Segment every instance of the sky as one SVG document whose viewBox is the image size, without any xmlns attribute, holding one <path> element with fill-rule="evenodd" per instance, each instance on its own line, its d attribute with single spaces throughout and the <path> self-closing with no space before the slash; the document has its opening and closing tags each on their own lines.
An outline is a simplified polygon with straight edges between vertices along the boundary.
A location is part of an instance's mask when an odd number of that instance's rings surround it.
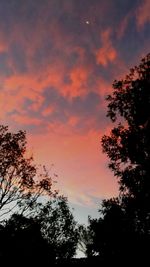
<svg viewBox="0 0 150 267">
<path fill-rule="evenodd" d="M 106 118 L 107 106 L 105 99 L 106 95 L 112 92 L 112 84 L 115 79 L 123 78 L 132 66 L 139 64 L 141 58 L 149 52 L 150 38 L 150 0 L 144 0 L 26 0 L 0 0 L 0 114 L 1 124 L 9 125 L 11 131 L 26 130 L 29 150 L 33 154 L 36 162 L 46 165 L 57 180 L 57 188 L 68 197 L 70 205 L 75 208 L 74 213 L 78 222 L 87 223 L 87 215 L 96 216 L 102 199 L 116 196 L 118 192 L 118 187 L 116 179 L 108 169 L 108 160 L 102 152 L 100 139 L 104 134 L 108 134 L 112 126 L 108 118 Z"/>
</svg>

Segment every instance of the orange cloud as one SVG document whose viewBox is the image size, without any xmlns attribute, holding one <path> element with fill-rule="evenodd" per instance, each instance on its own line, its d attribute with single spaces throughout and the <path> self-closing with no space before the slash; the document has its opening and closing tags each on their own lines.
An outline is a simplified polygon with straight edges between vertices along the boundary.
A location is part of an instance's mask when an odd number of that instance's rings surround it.
<svg viewBox="0 0 150 267">
<path fill-rule="evenodd" d="M 97 81 L 97 85 L 96 89 L 100 96 L 101 96 L 102 100 L 104 100 L 106 103 L 105 97 L 112 92 L 112 85 L 108 82 L 100 77 L 99 78 Z"/>
<path fill-rule="evenodd" d="M 20 112 L 23 112 L 23 106 L 24 102 L 26 99 L 31 100 L 31 103 L 30 108 L 35 111 L 37 111 L 41 106 L 44 100 L 44 99 L 41 93 L 42 88 L 39 82 L 38 81 L 38 77 L 34 77 L 31 75 L 21 75 L 17 75 L 11 76 L 7 78 L 3 81 L 3 86 L 1 94 L 1 98 L 3 98 L 3 109 L 6 113 L 11 111 L 16 110 Z M 8 102 L 4 101 L 4 97 L 6 100 L 6 94 L 7 96 L 7 101 Z"/>
<path fill-rule="evenodd" d="M 12 119 L 16 122 L 23 125 L 34 125 L 39 126 L 43 123 L 42 122 L 40 119 L 36 118 L 32 118 L 29 116 L 14 114 L 16 115 L 12 115 Z"/>
<path fill-rule="evenodd" d="M 114 61 L 115 61 L 116 57 L 117 57 L 117 53 L 115 49 L 112 44 L 110 37 L 111 33 L 110 29 L 108 29 L 103 32 L 102 32 L 101 36 L 102 46 L 96 53 L 96 60 L 97 64 L 99 64 L 105 67 L 110 63 Z"/>
<path fill-rule="evenodd" d="M 42 115 L 45 117 L 50 115 L 54 110 L 54 107 L 52 106 L 48 106 L 50 107 L 46 108 L 42 111 Z"/>
<path fill-rule="evenodd" d="M 43 94 L 42 96 L 43 91 L 47 88 L 53 88 L 53 87 L 61 93 L 62 89 L 64 85 L 64 73 L 66 68 L 65 65 L 59 64 L 58 65 L 57 59 L 55 64 L 47 66 L 48 67 L 35 75 L 32 71 L 29 75 L 29 73 L 21 74 L 17 73 L 4 79 L 3 80 L 3 86 L 1 94 L 1 99 L 5 97 L 7 93 L 7 108 L 5 108 L 5 111 L 10 111 L 10 109 L 17 109 L 21 110 L 22 106 L 23 103 L 25 99 L 28 99 L 32 101 L 32 104 L 30 105 L 30 109 L 36 111 L 40 108 L 43 103 L 44 99 Z M 45 115 L 47 111 L 43 111 Z M 64 94 L 63 91 L 62 94 Z"/>
<path fill-rule="evenodd" d="M 89 75 L 89 71 L 87 67 L 83 66 L 79 66 L 70 70 L 69 74 L 68 74 L 70 81 L 71 82 L 67 85 L 64 84 L 63 88 L 62 89 L 62 93 L 66 96 L 73 97 L 80 96 L 86 94 L 87 90 L 87 82 Z"/>
<path fill-rule="evenodd" d="M 2 42 L 0 42 L 0 53 L 6 52 L 8 48 L 8 46 Z"/>
<path fill-rule="evenodd" d="M 123 19 L 124 20 L 121 20 L 120 24 L 116 30 L 116 34 L 119 40 L 120 39 L 121 39 L 125 33 L 126 30 L 129 24 L 130 20 L 133 16 L 133 12 L 134 11 L 130 12 L 127 14 L 126 15 Z"/>
<path fill-rule="evenodd" d="M 69 125 L 74 127 L 78 122 L 79 120 L 80 119 L 76 116 L 72 116 L 71 118 L 70 116 L 68 123 Z"/>
<path fill-rule="evenodd" d="M 139 8 L 138 8 L 136 13 L 137 25 L 139 28 L 139 29 L 145 25 L 146 23 L 150 22 L 150 1 L 148 0 L 144 0 Z"/>
<path fill-rule="evenodd" d="M 28 74 L 30 73 L 22 74 L 18 74 L 8 77 L 5 81 L 5 87 L 10 89 L 11 90 L 16 90 L 16 88 L 24 88 L 24 90 L 31 88 L 31 90 L 40 91 L 38 92 L 42 91 L 43 88 L 50 86 L 56 87 L 56 88 L 62 84 L 63 76 L 64 73 L 62 63 L 61 65 L 61 61 L 60 64 L 53 65 L 49 65 L 46 70 L 44 69 L 40 74 L 38 73 L 35 75 L 34 73 Z"/>
</svg>

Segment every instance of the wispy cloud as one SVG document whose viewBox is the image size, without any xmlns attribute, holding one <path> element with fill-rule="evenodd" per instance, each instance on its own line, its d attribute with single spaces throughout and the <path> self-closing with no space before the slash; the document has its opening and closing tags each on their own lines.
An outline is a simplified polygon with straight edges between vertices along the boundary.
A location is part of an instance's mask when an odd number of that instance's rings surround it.
<svg viewBox="0 0 150 267">
<path fill-rule="evenodd" d="M 101 38 L 102 46 L 96 53 L 96 58 L 97 64 L 100 64 L 105 67 L 110 63 L 114 62 L 117 56 L 117 52 L 113 46 L 113 45 L 111 41 L 111 31 L 108 27 L 104 32 L 101 33 Z"/>
<path fill-rule="evenodd" d="M 142 29 L 140 28 L 143 27 L 145 24 L 150 22 L 150 1 L 148 0 L 143 0 L 138 8 L 137 7 L 136 14 L 137 24 L 138 28 Z"/>
</svg>

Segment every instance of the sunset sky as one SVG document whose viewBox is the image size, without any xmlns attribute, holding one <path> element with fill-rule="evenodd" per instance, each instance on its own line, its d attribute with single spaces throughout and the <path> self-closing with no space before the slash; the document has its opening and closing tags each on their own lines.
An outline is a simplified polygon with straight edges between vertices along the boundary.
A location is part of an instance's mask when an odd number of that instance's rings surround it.
<svg viewBox="0 0 150 267">
<path fill-rule="evenodd" d="M 101 150 L 100 139 L 104 133 L 109 133 L 111 126 L 110 122 L 106 118 L 107 104 L 104 97 L 112 91 L 112 83 L 114 79 L 123 78 L 128 72 L 129 68 L 139 63 L 141 58 L 149 52 L 150 40 L 150 0 L 16 0 L 0 0 L 0 112 L 1 124 L 8 125 L 13 132 L 21 129 L 27 131 L 29 151 L 34 154 L 35 162 L 47 165 L 51 172 L 57 174 L 57 188 L 68 197 L 70 203 L 75 209 L 75 215 L 78 221 L 87 222 L 87 215 L 96 216 L 101 199 L 117 195 L 117 182 L 107 167 L 108 160 Z"/>
</svg>

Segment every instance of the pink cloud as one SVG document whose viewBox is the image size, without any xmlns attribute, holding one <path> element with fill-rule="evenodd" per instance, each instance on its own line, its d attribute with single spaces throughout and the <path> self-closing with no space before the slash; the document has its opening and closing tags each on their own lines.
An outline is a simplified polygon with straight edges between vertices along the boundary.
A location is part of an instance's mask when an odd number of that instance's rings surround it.
<svg viewBox="0 0 150 267">
<path fill-rule="evenodd" d="M 70 98 L 85 95 L 87 92 L 87 81 L 90 74 L 89 71 L 89 67 L 85 66 L 78 66 L 71 69 L 68 74 L 70 81 L 70 83 L 68 85 L 64 84 L 61 93 L 64 95 L 69 97 Z"/>
<path fill-rule="evenodd" d="M 120 24 L 117 28 L 116 30 L 116 34 L 119 40 L 120 39 L 121 39 L 125 33 L 126 30 L 129 24 L 130 20 L 133 16 L 134 13 L 132 9 L 132 13 L 131 11 L 127 14 L 126 15 L 123 19 L 124 20 L 121 20 Z"/>
<path fill-rule="evenodd" d="M 144 0 L 137 10 L 136 13 L 137 25 L 140 30 L 141 28 L 142 27 L 147 23 L 150 22 L 150 1 L 148 0 Z"/>
<path fill-rule="evenodd" d="M 40 119 L 36 118 L 32 118 L 29 116 L 25 115 L 21 115 L 15 114 L 16 115 L 12 115 L 11 117 L 14 121 L 15 122 L 16 122 L 23 125 L 34 125 L 39 126 L 43 123 L 42 122 Z"/>
<path fill-rule="evenodd" d="M 76 126 L 77 122 L 78 124 L 79 118 L 76 116 L 71 116 L 69 119 L 68 123 L 71 127 L 74 126 L 72 127 Z"/>
<path fill-rule="evenodd" d="M 109 64 L 108 63 L 114 62 L 117 56 L 117 52 L 113 46 L 110 38 L 111 34 L 111 33 L 110 29 L 108 29 L 103 32 L 102 32 L 101 36 L 102 46 L 99 50 L 96 51 L 96 58 L 97 64 L 99 64 L 105 67 Z"/>
<path fill-rule="evenodd" d="M 54 107 L 52 106 L 50 106 L 48 107 L 44 109 L 43 108 L 42 114 L 45 118 L 46 117 L 50 115 L 54 110 Z"/>
<path fill-rule="evenodd" d="M 12 111 L 15 110 L 22 113 L 23 112 L 23 108 L 24 102 L 26 99 L 31 100 L 32 103 L 30 107 L 32 110 L 37 111 L 41 106 L 44 100 L 44 99 L 40 91 L 42 89 L 38 81 L 38 77 L 34 77 L 31 75 L 21 75 L 17 74 L 19 75 L 14 75 L 7 78 L 3 79 L 3 85 L 1 89 L 0 97 L 2 101 L 1 102 L 3 113 L 7 113 Z M 7 102 L 6 99 L 6 94 L 7 96 Z"/>
<path fill-rule="evenodd" d="M 68 196 L 70 201 L 74 203 L 86 205 L 92 205 L 92 197 L 110 197 L 117 194 L 118 187 L 116 181 L 111 172 L 107 169 L 106 164 L 106 156 L 102 154 L 100 144 L 100 139 L 104 132 L 98 132 L 90 130 L 91 132 L 81 136 L 82 135 L 71 134 L 64 136 L 62 131 L 61 137 L 59 134 L 59 129 L 55 133 L 55 135 L 49 130 L 48 134 L 32 135 L 29 136 L 29 144 L 32 145 L 32 149 L 34 153 L 36 161 L 40 163 L 46 163 L 50 166 L 52 162 L 55 166 L 56 171 L 58 175 L 58 183 L 57 185 L 61 192 Z"/>
<path fill-rule="evenodd" d="M 0 53 L 6 52 L 8 48 L 8 47 L 4 42 L 0 41 Z"/>
</svg>

